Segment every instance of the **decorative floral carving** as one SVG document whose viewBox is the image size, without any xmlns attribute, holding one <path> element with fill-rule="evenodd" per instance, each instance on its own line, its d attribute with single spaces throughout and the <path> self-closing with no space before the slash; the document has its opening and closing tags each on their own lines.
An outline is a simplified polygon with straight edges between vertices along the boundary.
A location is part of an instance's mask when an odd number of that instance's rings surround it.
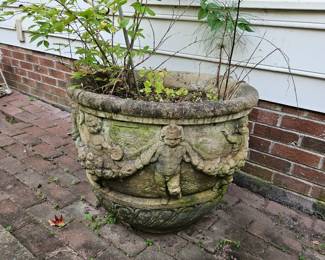
<svg viewBox="0 0 325 260">
<path fill-rule="evenodd" d="M 247 152 L 247 118 L 240 119 L 234 133 L 223 131 L 225 138 L 233 147 L 233 152 L 225 157 L 218 157 L 212 160 L 203 159 L 201 155 L 185 140 L 184 135 L 183 127 L 175 124 L 171 124 L 166 126 L 161 129 L 160 139 L 155 143 L 149 146 L 137 155 L 135 159 L 124 158 L 124 152 L 121 147 L 115 144 L 111 144 L 106 141 L 102 132 L 103 126 L 103 121 L 99 118 L 82 112 L 77 121 L 79 126 L 86 125 L 86 133 L 82 134 L 88 139 L 88 146 L 84 145 L 78 138 L 78 145 L 79 159 L 82 165 L 87 171 L 88 177 L 92 178 L 93 181 L 98 183 L 102 179 L 125 178 L 137 173 L 141 169 L 150 164 L 154 164 L 154 180 L 161 191 L 172 196 L 181 197 L 182 195 L 180 181 L 181 165 L 182 161 L 192 164 L 193 167 L 205 174 L 225 180 L 224 185 L 231 182 L 234 171 L 243 165 Z M 220 189 L 220 182 L 215 189 Z"/>
</svg>

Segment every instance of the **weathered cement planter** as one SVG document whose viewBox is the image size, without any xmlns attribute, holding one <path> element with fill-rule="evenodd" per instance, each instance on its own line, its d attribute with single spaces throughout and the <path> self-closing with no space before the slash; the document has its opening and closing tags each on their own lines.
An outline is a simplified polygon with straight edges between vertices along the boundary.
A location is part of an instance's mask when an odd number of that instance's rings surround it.
<svg viewBox="0 0 325 260">
<path fill-rule="evenodd" d="M 211 209 L 220 201 L 232 180 L 233 172 L 243 166 L 247 153 L 248 139 L 247 116 L 253 106 L 257 103 L 258 95 L 255 89 L 243 83 L 235 99 L 223 102 L 185 103 L 161 103 L 138 101 L 106 95 L 101 95 L 70 88 L 69 94 L 75 104 L 74 116 L 75 130 L 75 138 L 81 163 L 85 167 L 87 176 L 99 199 L 106 208 L 115 212 L 119 218 L 136 228 L 151 232 L 166 232 L 180 229 L 194 222 Z"/>
</svg>

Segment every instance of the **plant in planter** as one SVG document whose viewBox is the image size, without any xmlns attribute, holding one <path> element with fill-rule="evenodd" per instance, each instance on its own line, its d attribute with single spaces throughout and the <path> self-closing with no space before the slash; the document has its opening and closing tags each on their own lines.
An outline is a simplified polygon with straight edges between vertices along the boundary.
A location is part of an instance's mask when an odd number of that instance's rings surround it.
<svg viewBox="0 0 325 260">
<path fill-rule="evenodd" d="M 127 19 L 122 10 L 127 4 L 127 0 L 52 0 L 42 4 L 30 4 L 20 7 L 20 11 L 33 21 L 31 32 L 31 40 L 51 49 L 50 37 L 54 33 L 66 33 L 71 37 L 67 46 L 59 45 L 58 49 L 74 45 L 78 59 L 74 64 L 73 80 L 68 92 L 74 104 L 73 110 L 74 136 L 80 161 L 95 192 L 103 206 L 114 212 L 119 219 L 132 225 L 133 227 L 152 232 L 166 232 L 180 229 L 194 222 L 214 207 L 222 198 L 232 180 L 233 172 L 243 166 L 247 155 L 248 137 L 248 115 L 252 107 L 257 104 L 258 96 L 256 90 L 245 83 L 231 79 L 232 58 L 238 32 L 251 30 L 248 22 L 239 16 L 240 0 L 237 7 L 232 8 L 218 3 L 202 0 L 199 15 L 199 20 L 206 20 L 211 31 L 222 36 L 217 46 L 220 50 L 220 56 L 226 54 L 229 59 L 222 74 L 221 56 L 216 75 L 199 75 L 191 73 L 169 72 L 162 69 L 141 69 L 140 65 L 157 50 L 167 38 L 163 38 L 153 48 L 136 46 L 136 42 L 143 37 L 142 20 L 156 14 L 143 0 L 138 0 L 129 5 L 133 12 Z M 18 1 L 13 0 L 3 1 L 3 8 Z M 225 48 L 227 38 L 230 38 L 230 51 Z M 124 44 L 116 40 L 119 36 L 124 38 Z M 6 11 L 5 15 L 13 15 L 12 11 Z M 171 30 L 174 20 L 165 35 Z"/>
</svg>

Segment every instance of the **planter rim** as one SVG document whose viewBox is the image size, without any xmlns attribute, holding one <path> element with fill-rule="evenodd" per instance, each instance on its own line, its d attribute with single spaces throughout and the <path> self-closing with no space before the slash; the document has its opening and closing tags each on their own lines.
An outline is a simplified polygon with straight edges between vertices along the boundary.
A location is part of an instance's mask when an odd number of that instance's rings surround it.
<svg viewBox="0 0 325 260">
<path fill-rule="evenodd" d="M 216 117 L 229 115 L 252 109 L 258 102 L 258 93 L 256 89 L 246 83 L 241 83 L 238 91 L 236 97 L 230 100 L 220 101 L 208 101 L 196 103 L 194 102 L 180 102 L 176 103 L 168 102 L 153 102 L 130 99 L 124 99 L 116 96 L 99 94 L 75 88 L 71 86 L 67 88 L 67 93 L 72 100 L 82 106 L 90 108 L 99 111 L 128 116 L 151 118 L 174 119 L 198 119 Z"/>
</svg>

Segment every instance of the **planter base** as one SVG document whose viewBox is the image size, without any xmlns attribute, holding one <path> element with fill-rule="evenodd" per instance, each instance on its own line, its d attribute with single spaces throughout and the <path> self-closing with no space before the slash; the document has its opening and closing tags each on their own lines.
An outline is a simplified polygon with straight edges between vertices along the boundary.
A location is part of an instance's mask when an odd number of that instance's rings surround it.
<svg viewBox="0 0 325 260">
<path fill-rule="evenodd" d="M 154 233 L 166 233 L 178 231 L 194 223 L 216 206 L 219 203 L 223 196 L 224 192 L 210 190 L 192 195 L 186 196 L 180 199 L 157 199 L 141 198 L 130 196 L 120 193 L 103 189 L 95 188 L 95 192 L 102 206 L 117 216 L 118 219 L 129 224 L 134 228 L 145 232 Z"/>
</svg>

